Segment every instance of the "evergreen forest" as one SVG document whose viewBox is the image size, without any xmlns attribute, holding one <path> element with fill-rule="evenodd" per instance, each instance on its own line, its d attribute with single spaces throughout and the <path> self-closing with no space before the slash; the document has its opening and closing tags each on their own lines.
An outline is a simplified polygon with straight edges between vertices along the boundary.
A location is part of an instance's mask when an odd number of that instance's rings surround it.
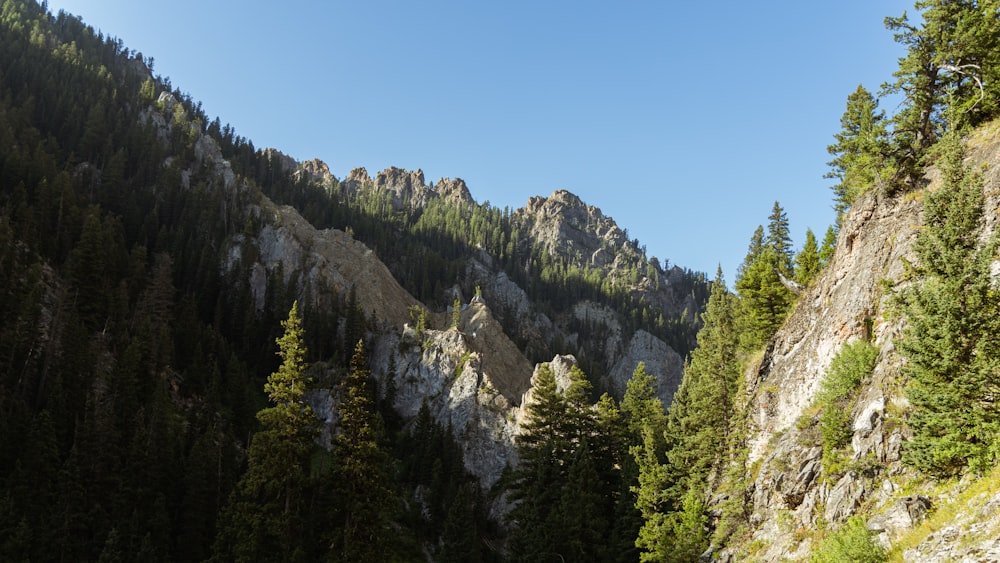
<svg viewBox="0 0 1000 563">
<path fill-rule="evenodd" d="M 904 361 L 902 385 L 910 409 L 902 421 L 910 433 L 901 458 L 907 470 L 922 480 L 984 475 L 1000 464 L 999 296 L 991 270 L 999 249 L 995 236 L 984 242 L 983 178 L 965 162 L 962 138 L 1000 115 L 1000 1 L 919 0 L 913 13 L 884 20 L 906 54 L 876 95 L 860 85 L 847 96 L 845 112 L 829 149 L 834 213 L 820 239 L 811 229 L 797 247 L 780 201 L 750 237 L 746 257 L 733 279 L 664 266 L 628 237 L 611 271 L 551 250 L 534 238 L 519 211 L 437 198 L 417 206 L 334 179 L 323 184 L 287 168 L 278 152 L 260 149 L 153 70 L 154 61 L 72 16 L 31 0 L 0 0 L 0 449 L 0 561 L 186 561 L 681 562 L 705 560 L 734 545 L 751 559 L 754 464 L 749 461 L 748 428 L 756 397 L 748 391 L 772 354 L 776 332 L 835 260 L 842 220 L 859 201 L 921 201 L 925 214 L 905 286 L 886 290 L 906 325 L 895 345 Z M 649 333 L 683 357 L 683 376 L 668 405 L 660 398 L 658 377 L 639 361 L 621 394 L 603 384 L 610 370 L 603 326 L 574 320 L 574 341 L 523 333 L 517 310 L 493 311 L 507 336 L 535 369 L 527 411 L 512 444 L 517 458 L 490 487 L 470 471 L 460 436 L 424 403 L 416 416 L 404 417 L 395 409 L 395 356 L 381 358 L 376 336 L 389 330 L 350 287 L 304 294 L 302 271 L 265 271 L 266 297 L 255 289 L 254 247 L 232 256 L 233 241 L 255 237 L 271 219 L 251 211 L 263 200 L 293 207 L 313 228 L 343 230 L 368 247 L 417 303 L 411 319 L 420 338 L 431 329 L 459 332 L 464 304 L 455 295 L 480 295 L 470 257 L 481 255 L 525 293 L 535 313 L 556 319 L 582 301 L 613 309 L 625 334 Z M 870 333 L 838 350 L 800 430 L 814 433 L 828 475 L 860 471 L 848 457 L 851 406 L 879 357 Z M 888 560 L 861 520 L 854 517 L 818 536 L 813 561 Z M 666 311 L 648 296 L 661 289 L 691 308 Z M 940 169 L 945 188 L 923 195 L 929 168 Z M 556 373 L 554 355 L 575 354 L 578 361 L 566 374 Z M 324 419 L 313 399 L 322 390 L 336 418 Z M 880 95 L 904 99 L 891 113 L 879 108 Z"/>
</svg>

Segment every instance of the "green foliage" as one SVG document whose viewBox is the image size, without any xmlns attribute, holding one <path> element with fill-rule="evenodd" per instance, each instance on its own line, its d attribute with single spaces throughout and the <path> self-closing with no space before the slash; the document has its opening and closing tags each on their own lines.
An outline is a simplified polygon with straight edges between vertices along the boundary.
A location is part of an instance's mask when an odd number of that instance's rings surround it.
<svg viewBox="0 0 1000 563">
<path fill-rule="evenodd" d="M 804 286 L 809 286 L 818 274 L 822 266 L 820 255 L 815 236 L 811 229 L 807 229 L 806 234 L 806 238 L 802 249 L 796 257 L 795 262 L 795 273 L 796 281 Z"/>
<path fill-rule="evenodd" d="M 868 530 L 866 522 L 860 516 L 853 516 L 847 520 L 843 527 L 824 539 L 810 557 L 810 563 L 840 563 L 848 561 L 858 563 L 880 563 L 888 560 L 888 554 L 874 538 L 872 532 Z"/>
<path fill-rule="evenodd" d="M 682 381 L 669 412 L 668 430 L 673 440 L 668 454 L 671 464 L 690 479 L 701 481 L 707 480 L 711 472 L 719 466 L 728 450 L 727 439 L 731 432 L 731 417 L 734 413 L 741 372 L 738 358 L 739 338 L 736 322 L 736 300 L 726 287 L 720 271 L 717 275 L 703 320 L 704 325 L 698 336 L 699 347 L 693 352 Z"/>
<path fill-rule="evenodd" d="M 833 186 L 835 205 L 838 216 L 847 210 L 858 197 L 880 186 L 894 174 L 889 161 L 890 148 L 885 113 L 877 110 L 879 102 L 860 84 L 847 100 L 847 108 L 841 119 L 841 131 L 834 135 L 837 142 L 826 149 L 835 158 L 827 164 L 832 168 L 824 177 L 836 179 L 840 182 Z"/>
<path fill-rule="evenodd" d="M 741 311 L 740 318 L 742 348 L 746 351 L 756 350 L 762 346 L 784 322 L 794 300 L 792 292 L 782 284 L 781 276 L 788 278 L 794 277 L 793 266 L 793 253 L 789 236 L 787 216 L 779 203 L 775 202 L 769 221 L 766 238 L 762 226 L 758 226 L 751 239 L 747 253 L 737 275 L 735 286 L 740 298 Z"/>
<path fill-rule="evenodd" d="M 866 340 L 857 340 L 852 343 L 845 344 L 833 359 L 821 384 L 817 399 L 818 403 L 825 408 L 849 396 L 870 376 L 879 352 L 875 346 Z"/>
<path fill-rule="evenodd" d="M 638 484 L 631 489 L 636 496 L 635 505 L 642 517 L 643 524 L 639 531 L 635 544 L 641 551 L 641 561 L 653 561 L 665 557 L 672 547 L 672 532 L 667 517 L 673 507 L 667 496 L 667 491 L 670 486 L 669 469 L 661 460 L 661 455 L 657 451 L 657 437 L 654 429 L 647 427 L 643 435 L 643 443 L 641 447 L 633 447 L 632 452 L 638 466 Z"/>
<path fill-rule="evenodd" d="M 264 388 L 273 406 L 261 410 L 256 414 L 263 428 L 253 436 L 248 454 L 248 468 L 240 480 L 222 518 L 223 524 L 216 539 L 215 554 L 222 559 L 276 561 L 286 558 L 304 559 L 301 531 L 304 514 L 313 439 L 318 432 L 318 419 L 304 399 L 307 386 L 303 331 L 295 302 L 282 325 L 286 332 L 277 340 L 282 364 L 269 378 Z"/>
<path fill-rule="evenodd" d="M 342 388 L 343 398 L 339 408 L 341 432 L 335 438 L 333 457 L 333 469 L 329 474 L 336 496 L 339 516 L 332 539 L 331 558 L 338 561 L 376 562 L 385 561 L 391 545 L 390 521 L 394 513 L 392 485 L 389 479 L 390 459 L 382 445 L 384 434 L 383 422 L 376 408 L 363 342 L 359 339 L 351 359 L 349 371 Z"/>
<path fill-rule="evenodd" d="M 738 448 L 737 440 L 741 433 L 734 428 L 741 374 L 738 358 L 739 338 L 736 321 L 737 298 L 727 290 L 720 270 L 716 277 L 698 338 L 699 347 L 693 352 L 680 387 L 675 395 L 668 414 L 666 431 L 651 424 L 645 424 L 642 444 L 632 449 L 639 471 L 636 505 L 644 520 L 636 545 L 642 549 L 642 561 L 694 561 L 708 545 L 709 533 L 702 496 L 705 490 L 718 481 L 725 461 L 732 451 Z"/>
<path fill-rule="evenodd" d="M 622 554 L 607 549 L 618 545 L 609 541 L 609 534 L 617 535 L 618 519 L 632 521 L 620 503 L 632 503 L 631 497 L 616 498 L 616 493 L 622 488 L 621 453 L 614 448 L 618 417 L 609 397 L 603 397 L 600 406 L 596 411 L 589 402 L 590 385 L 582 371 L 575 367 L 570 370 L 568 386 L 560 393 L 550 364 L 542 364 L 533 379 L 532 400 L 528 408 L 528 418 L 516 443 L 521 462 L 506 479 L 509 496 L 516 503 L 508 516 L 513 527 L 509 541 L 511 561 L 567 560 L 622 561 Z"/>
<path fill-rule="evenodd" d="M 777 267 L 784 276 L 791 276 L 793 268 L 793 251 L 787 214 L 779 202 L 775 201 L 769 218 L 767 236 L 764 241 L 765 247 L 773 250 L 777 258 Z"/>
<path fill-rule="evenodd" d="M 995 238 L 980 247 L 979 230 L 983 212 L 982 179 L 964 166 L 962 145 L 950 134 L 941 144 L 941 166 L 944 176 L 943 186 L 925 197 L 925 227 L 919 232 L 916 244 L 917 262 L 913 273 L 923 280 L 900 295 L 909 323 L 898 348 L 908 361 L 904 369 L 910 380 L 905 391 L 914 409 L 908 421 L 915 434 L 904 450 L 904 461 L 922 471 L 936 475 L 954 475 L 969 466 L 980 469 L 994 465 L 997 454 L 997 432 L 1000 427 L 1000 413 L 995 405 L 994 391 L 1000 383 L 997 359 L 1000 355 L 998 316 L 1000 297 L 991 284 L 990 264 L 996 257 L 998 244 Z"/>
<path fill-rule="evenodd" d="M 758 349 L 779 329 L 790 310 L 794 296 L 781 282 L 779 275 L 782 258 L 771 247 L 765 247 L 760 254 L 750 261 L 750 266 L 742 272 L 735 285 L 740 297 L 742 334 L 742 349 L 747 350 Z"/>
<path fill-rule="evenodd" d="M 679 562 L 698 561 L 701 555 L 709 545 L 708 518 L 706 511 L 706 506 L 702 498 L 702 492 L 696 488 L 690 488 L 684 498 L 682 506 L 673 523 L 673 536 L 675 540 L 670 560 Z"/>
<path fill-rule="evenodd" d="M 458 330 L 461 320 L 461 309 L 462 305 L 460 300 L 456 297 L 452 305 L 452 323 L 451 328 Z"/>
<path fill-rule="evenodd" d="M 416 334 L 419 338 L 427 329 L 428 312 L 427 309 L 419 305 L 412 305 L 409 309 L 409 313 L 410 321 L 414 326 Z"/>
<path fill-rule="evenodd" d="M 626 389 L 620 405 L 621 411 L 634 442 L 641 442 L 645 427 L 650 427 L 660 432 L 666 428 L 666 417 L 663 404 L 656 393 L 656 378 L 647 371 L 644 362 L 639 362 L 626 385 Z"/>
<path fill-rule="evenodd" d="M 823 241 L 819 251 L 819 255 L 821 268 L 825 268 L 832 260 L 836 249 L 836 244 L 838 232 L 834 225 L 830 225 L 825 233 Z"/>
<path fill-rule="evenodd" d="M 905 13 L 899 17 L 886 17 L 885 23 L 897 42 L 906 47 L 906 55 L 900 58 L 894 81 L 883 85 L 883 91 L 890 94 L 903 93 L 907 97 L 900 110 L 892 119 L 895 158 L 908 174 L 916 178 L 929 148 L 941 138 L 949 126 L 956 131 L 982 123 L 997 115 L 999 95 L 996 79 L 1000 73 L 1000 39 L 995 32 L 1000 21 L 1000 14 L 995 1 L 955 0 L 922 0 L 914 4 L 923 20 L 919 25 L 911 22 Z"/>
<path fill-rule="evenodd" d="M 864 380 L 870 377 L 878 355 L 878 349 L 867 341 L 859 340 L 849 344 L 845 344 L 831 362 L 827 372 L 822 381 L 816 401 L 819 412 L 819 427 L 822 439 L 824 472 L 829 475 L 840 472 L 838 451 L 849 444 L 853 434 L 851 422 L 851 413 L 856 391 Z"/>
</svg>

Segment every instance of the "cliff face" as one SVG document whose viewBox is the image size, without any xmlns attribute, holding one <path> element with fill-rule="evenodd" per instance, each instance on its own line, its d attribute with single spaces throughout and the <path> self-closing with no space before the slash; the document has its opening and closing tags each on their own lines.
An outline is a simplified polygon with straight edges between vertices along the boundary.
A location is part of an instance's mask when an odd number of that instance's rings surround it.
<svg viewBox="0 0 1000 563">
<path fill-rule="evenodd" d="M 904 423 L 909 404 L 903 392 L 902 362 L 895 345 L 906 320 L 892 305 L 893 295 L 912 281 L 908 279 L 904 263 L 915 260 L 914 243 L 922 221 L 922 191 L 894 198 L 868 196 L 856 202 L 844 219 L 833 260 L 812 287 L 802 293 L 791 315 L 772 341 L 761 360 L 747 373 L 750 429 L 748 438 L 753 559 L 763 561 L 804 560 L 815 546 L 813 531 L 824 526 L 833 530 L 854 514 L 862 514 L 885 547 L 898 541 L 931 511 L 954 500 L 956 488 L 945 492 L 917 481 L 917 475 L 901 463 L 901 453 L 909 434 Z M 851 439 L 846 470 L 827 476 L 821 462 L 823 453 L 816 429 L 808 423 L 809 412 L 832 359 L 845 344 L 862 339 L 870 340 L 879 351 L 875 366 L 850 408 Z M 958 540 L 959 533 L 933 534 L 906 556 L 921 560 L 956 560 L 999 548 L 990 533 L 1000 527 L 1000 513 L 988 493 L 976 509 L 957 507 L 959 514 L 977 513 L 986 520 L 975 530 L 967 523 L 963 531 L 979 535 Z M 982 229 L 983 241 L 996 232 L 1000 202 L 1000 127 L 994 126 L 980 130 L 968 143 L 967 162 L 984 175 L 987 216 Z M 932 169 L 926 176 L 928 192 L 941 188 L 940 171 Z M 746 557 L 748 552 L 731 549 L 716 554 L 722 560 Z M 999 262 L 994 262 L 993 273 L 1000 272 Z"/>
</svg>

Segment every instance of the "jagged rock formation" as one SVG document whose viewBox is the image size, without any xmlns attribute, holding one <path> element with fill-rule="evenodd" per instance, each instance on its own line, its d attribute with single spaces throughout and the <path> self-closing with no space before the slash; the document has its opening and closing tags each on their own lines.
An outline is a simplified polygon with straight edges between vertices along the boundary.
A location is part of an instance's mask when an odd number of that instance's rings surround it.
<svg viewBox="0 0 1000 563">
<path fill-rule="evenodd" d="M 367 169 L 355 167 L 341 184 L 349 191 L 353 192 L 368 189 L 389 194 L 394 210 L 398 211 L 407 208 L 421 208 L 426 206 L 430 199 L 439 197 L 451 203 L 466 204 L 474 201 L 464 181 L 458 178 L 454 179 L 441 178 L 435 188 L 426 185 L 423 170 L 409 171 L 394 167 L 391 167 L 378 173 L 374 180 L 368 175 Z"/>
<path fill-rule="evenodd" d="M 690 300 L 690 296 L 676 294 L 672 289 L 684 272 L 678 267 L 663 268 L 655 258 L 647 261 L 644 252 L 635 241 L 628 239 L 627 234 L 613 219 L 604 215 L 599 208 L 586 204 L 577 196 L 565 190 L 557 190 L 548 197 L 531 197 L 525 207 L 514 213 L 522 221 L 532 240 L 553 256 L 577 259 L 576 263 L 589 265 L 614 281 L 622 281 L 641 298 L 650 302 L 666 315 L 679 316 L 686 310 L 691 314 L 698 309 L 698 305 Z"/>
<path fill-rule="evenodd" d="M 901 453 L 907 434 L 900 420 L 909 406 L 902 390 L 901 359 L 894 345 L 905 320 L 893 312 L 892 295 L 909 283 L 904 263 L 914 260 L 913 244 L 921 224 L 922 199 L 919 193 L 891 198 L 869 195 L 857 201 L 844 218 L 834 259 L 813 285 L 803 292 L 792 314 L 775 336 L 763 357 L 747 375 L 751 429 L 748 442 L 752 483 L 749 490 L 755 561 L 803 560 L 813 547 L 807 534 L 795 533 L 825 525 L 834 528 L 862 509 L 869 518 L 869 526 L 887 546 L 916 525 L 931 508 L 948 500 L 913 492 L 914 473 L 901 463 Z M 879 351 L 871 378 L 864 383 L 851 410 L 852 437 L 847 470 L 841 475 L 825 475 L 821 465 L 822 449 L 815 436 L 815 429 L 799 422 L 812 404 L 832 359 L 845 343 L 868 338 Z M 907 560 L 940 561 L 997 554 L 995 532 L 1000 526 L 996 500 L 982 502 L 977 525 L 968 517 L 965 526 L 933 534 L 906 556 Z M 984 173 L 987 210 L 1000 209 L 1000 127 L 996 125 L 980 130 L 969 143 L 967 160 Z M 983 240 L 996 231 L 998 216 L 990 212 L 983 230 Z M 928 190 L 940 189 L 941 173 L 933 169 L 927 174 Z M 959 541 L 958 536 L 971 530 L 983 541 Z M 738 552 L 731 549 L 714 555 L 720 560 L 732 560 Z"/>
<path fill-rule="evenodd" d="M 606 381 L 606 386 L 614 396 L 620 397 L 624 395 L 626 385 L 640 361 L 645 364 L 647 373 L 654 375 L 657 381 L 657 395 L 665 405 L 669 405 L 680 383 L 683 372 L 683 360 L 680 355 L 660 339 L 645 331 L 639 330 L 630 339 L 624 353 L 611 369 Z"/>
<path fill-rule="evenodd" d="M 599 390 L 607 390 L 619 397 L 630 374 L 641 361 L 661 380 L 661 398 L 668 403 L 679 383 L 683 364 L 676 350 L 657 336 L 626 325 L 628 320 L 608 306 L 584 301 L 567 310 L 542 312 L 522 287 L 505 273 L 494 256 L 481 249 L 471 249 L 462 285 L 468 290 L 478 285 L 496 316 L 519 345 L 521 354 L 538 361 L 559 353 L 573 353 L 584 359 Z M 564 263 L 575 263 L 594 272 L 594 278 L 613 285 L 660 316 L 660 322 L 679 322 L 690 327 L 688 338 L 693 337 L 700 305 L 691 286 L 694 275 L 676 267 L 664 269 L 656 259 L 647 260 L 644 251 L 611 219 L 563 189 L 546 198 L 533 198 L 525 208 L 514 212 L 514 220 L 523 234 L 518 252 L 527 257 L 539 250 Z M 384 194 L 393 210 L 419 214 L 433 199 L 460 206 L 476 205 L 463 179 L 441 178 L 436 185 L 425 185 L 424 172 L 390 168 L 371 177 L 364 168 L 356 168 L 339 184 L 325 164 L 317 160 L 299 163 L 272 148 L 264 153 L 285 172 L 332 190 L 336 185 L 347 194 L 369 193 Z M 255 279 L 258 288 L 266 268 L 261 267 Z"/>
</svg>

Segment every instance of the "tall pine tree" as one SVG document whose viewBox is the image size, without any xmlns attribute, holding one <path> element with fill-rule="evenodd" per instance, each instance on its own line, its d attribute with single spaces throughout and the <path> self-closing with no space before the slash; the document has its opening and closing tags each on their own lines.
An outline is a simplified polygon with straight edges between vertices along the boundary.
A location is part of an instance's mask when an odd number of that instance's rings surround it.
<svg viewBox="0 0 1000 563">
<path fill-rule="evenodd" d="M 383 448 L 384 424 L 378 412 L 372 387 L 363 341 L 358 339 L 351 359 L 348 375 L 343 384 L 343 397 L 339 408 L 341 433 L 336 436 L 334 447 L 334 468 L 330 475 L 335 481 L 333 486 L 340 509 L 340 516 L 334 528 L 338 531 L 333 538 L 332 561 L 375 563 L 385 561 L 391 552 L 390 529 L 394 496 L 389 478 L 389 456 Z"/>
<path fill-rule="evenodd" d="M 963 164 L 964 151 L 956 135 L 950 133 L 940 145 L 944 184 L 926 196 L 925 225 L 918 235 L 916 250 L 918 260 L 913 272 L 923 280 L 901 295 L 910 322 L 899 347 L 908 362 L 905 369 L 909 379 L 906 391 L 913 407 L 909 420 L 914 434 L 904 450 L 904 461 L 923 471 L 937 475 L 955 475 L 969 465 L 982 469 L 997 462 L 1000 416 L 995 397 L 1000 386 L 1000 323 L 997 313 L 1000 308 L 1000 297 L 991 284 L 990 265 L 997 256 L 998 243 L 995 237 L 981 247 L 979 235 L 983 217 L 982 179 Z"/>
<path fill-rule="evenodd" d="M 282 364 L 266 381 L 265 390 L 272 405 L 258 412 L 257 416 L 262 428 L 253 436 L 248 453 L 248 468 L 238 484 L 221 518 L 221 524 L 214 551 L 216 560 L 259 561 L 284 561 L 305 560 L 305 554 L 300 535 L 304 513 L 304 494 L 308 484 L 310 455 L 318 429 L 318 419 L 304 398 L 309 383 L 306 377 L 304 334 L 296 302 L 282 325 L 286 332 L 277 339 Z"/>
<path fill-rule="evenodd" d="M 835 205 L 838 216 L 848 209 L 860 195 L 876 187 L 893 173 L 888 166 L 889 144 L 885 113 L 877 110 L 878 102 L 871 93 L 859 84 L 857 90 L 848 96 L 846 109 L 841 119 L 841 131 L 834 135 L 836 143 L 827 147 L 827 152 L 834 157 L 828 164 L 832 170 L 824 176 L 838 180 L 837 184 L 833 186 Z"/>
</svg>

